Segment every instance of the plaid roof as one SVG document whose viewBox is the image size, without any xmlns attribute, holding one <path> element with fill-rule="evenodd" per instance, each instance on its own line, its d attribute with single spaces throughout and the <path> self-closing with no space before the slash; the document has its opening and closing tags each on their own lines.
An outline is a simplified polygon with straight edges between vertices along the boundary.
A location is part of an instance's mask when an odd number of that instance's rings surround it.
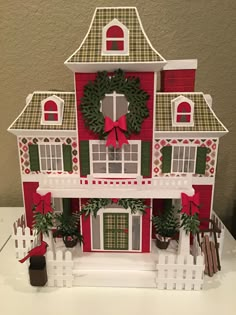
<svg viewBox="0 0 236 315">
<path fill-rule="evenodd" d="M 32 98 L 30 102 L 10 128 L 10 130 L 20 129 L 37 130 L 76 130 L 75 102 L 75 93 L 53 92 L 34 92 Z M 46 98 L 53 95 L 55 95 L 59 97 L 64 100 L 64 105 L 63 120 L 61 125 L 41 125 L 41 120 L 42 112 L 41 101 Z"/>
<path fill-rule="evenodd" d="M 156 124 L 155 131 L 207 131 L 227 131 L 220 121 L 216 117 L 209 107 L 204 97 L 203 93 L 157 93 L 156 98 Z M 171 106 L 171 100 L 179 96 L 182 95 L 190 99 L 194 102 L 194 126 L 190 127 L 172 127 Z"/>
<path fill-rule="evenodd" d="M 164 59 L 157 53 L 153 50 L 145 37 L 138 19 L 138 13 L 136 8 L 97 8 L 95 16 L 89 33 L 85 41 L 79 50 L 74 53 L 66 62 L 71 63 L 85 63 L 94 62 L 98 63 L 111 62 L 153 62 L 164 61 Z M 129 56 L 101 56 L 102 48 L 102 28 L 115 18 L 118 20 L 128 28 L 129 32 Z"/>
</svg>

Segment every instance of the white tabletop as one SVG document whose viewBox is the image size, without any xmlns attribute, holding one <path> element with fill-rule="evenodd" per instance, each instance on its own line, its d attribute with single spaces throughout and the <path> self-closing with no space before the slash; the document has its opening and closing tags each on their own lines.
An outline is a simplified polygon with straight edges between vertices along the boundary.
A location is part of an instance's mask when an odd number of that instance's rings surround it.
<svg viewBox="0 0 236 315">
<path fill-rule="evenodd" d="M 77 314 L 84 315 L 88 314 L 95 315 L 123 315 L 142 314 L 169 315 L 167 314 L 183 315 L 188 314 L 195 315 L 236 315 L 236 242 L 226 230 L 226 236 L 222 262 L 222 271 L 217 273 L 213 278 L 206 277 L 206 283 L 203 291 L 161 291 L 154 289 L 98 288 L 83 288 L 79 287 L 67 288 L 36 288 L 29 285 L 27 276 L 25 281 L 19 281 L 17 274 L 20 270 L 21 264 L 16 263 L 13 249 L 12 242 L 8 241 L 0 254 L 0 314 L 5 315 L 40 315 L 57 314 L 70 315 Z M 0 249 L 7 240 L 11 233 L 12 222 L 19 217 L 23 210 L 22 208 L 0 208 Z"/>
</svg>

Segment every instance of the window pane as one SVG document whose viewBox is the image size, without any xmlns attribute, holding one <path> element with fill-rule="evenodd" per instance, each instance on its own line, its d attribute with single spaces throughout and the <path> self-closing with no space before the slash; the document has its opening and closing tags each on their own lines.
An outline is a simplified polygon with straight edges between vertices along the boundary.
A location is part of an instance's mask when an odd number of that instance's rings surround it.
<svg viewBox="0 0 236 315">
<path fill-rule="evenodd" d="M 99 215 L 95 218 L 96 217 L 92 216 L 92 237 L 93 245 L 93 249 L 100 249 L 100 217 Z"/>
<path fill-rule="evenodd" d="M 52 159 L 52 170 L 57 170 L 57 161 L 54 159 Z"/>
<path fill-rule="evenodd" d="M 138 145 L 136 144 L 132 144 L 131 149 L 132 147 L 132 152 L 138 152 Z"/>
<path fill-rule="evenodd" d="M 140 216 L 132 216 L 132 249 L 135 250 L 140 250 Z"/>
<path fill-rule="evenodd" d="M 137 173 L 137 163 L 125 163 L 124 168 L 124 172 L 127 174 L 133 174 Z"/>
<path fill-rule="evenodd" d="M 184 147 L 179 147 L 179 158 L 182 159 L 183 159 L 184 151 Z"/>
<path fill-rule="evenodd" d="M 121 149 L 115 149 L 115 153 L 116 151 L 115 156 L 115 160 L 119 160 L 119 162 L 122 158 Z"/>
<path fill-rule="evenodd" d="M 61 157 L 61 145 L 56 145 L 56 155 L 57 157 Z"/>
<path fill-rule="evenodd" d="M 62 160 L 60 159 L 55 160 L 57 161 L 57 170 L 62 170 Z"/>
<path fill-rule="evenodd" d="M 93 172 L 96 173 L 106 173 L 106 163 L 93 163 Z"/>
<path fill-rule="evenodd" d="M 100 144 L 99 147 L 100 152 L 107 152 L 107 150 L 105 144 Z"/>
<path fill-rule="evenodd" d="M 128 107 L 128 103 L 125 96 L 117 96 L 116 99 L 116 120 L 117 120 L 122 116 L 127 114 Z"/>
<path fill-rule="evenodd" d="M 107 116 L 110 117 L 113 121 L 113 96 L 105 96 L 103 100 L 102 101 L 102 112 L 105 118 Z"/>
<path fill-rule="evenodd" d="M 109 163 L 109 173 L 121 173 L 122 171 L 122 164 L 120 163 Z"/>
<path fill-rule="evenodd" d="M 185 159 L 189 159 L 189 147 L 185 147 Z"/>
<path fill-rule="evenodd" d="M 93 153 L 93 160 L 99 160 L 99 153 Z"/>
<path fill-rule="evenodd" d="M 183 172 L 183 160 L 179 160 L 178 163 L 178 170 L 176 171 L 180 172 Z"/>
<path fill-rule="evenodd" d="M 51 159 L 47 159 L 46 162 L 47 160 L 47 170 L 52 170 L 51 161 Z"/>
<path fill-rule="evenodd" d="M 136 153 L 132 153 L 131 156 L 132 161 L 137 161 L 138 159 L 138 154 Z"/>
<path fill-rule="evenodd" d="M 50 151 L 50 145 L 46 145 L 46 156 L 49 157 L 51 156 Z"/>
<path fill-rule="evenodd" d="M 124 152 L 130 152 L 130 145 L 126 144 L 124 144 L 123 147 L 124 148 Z"/>
<path fill-rule="evenodd" d="M 45 159 L 41 159 L 41 166 L 42 170 L 46 170 L 47 169 L 46 166 L 46 160 Z"/>
<path fill-rule="evenodd" d="M 173 157 L 174 159 L 178 159 L 179 155 L 179 147 L 174 147 L 173 150 L 174 150 L 173 153 Z"/>
<path fill-rule="evenodd" d="M 194 161 L 190 161 L 189 164 L 189 172 L 193 173 L 194 171 Z"/>
<path fill-rule="evenodd" d="M 115 152 L 114 154 L 115 149 L 113 147 L 109 147 L 108 150 L 108 159 L 111 161 L 115 160 Z"/>
<path fill-rule="evenodd" d="M 40 145 L 40 153 L 41 157 L 45 157 L 46 156 L 46 152 L 45 145 Z"/>
<path fill-rule="evenodd" d="M 178 162 L 179 161 L 175 160 L 173 162 L 173 172 L 178 172 Z"/>
<path fill-rule="evenodd" d="M 195 157 L 195 147 L 191 147 L 190 150 L 190 159 L 194 159 Z"/>
<path fill-rule="evenodd" d="M 56 155 L 55 145 L 51 145 L 51 151 L 52 157 L 55 157 Z"/>
<path fill-rule="evenodd" d="M 130 161 L 130 153 L 124 153 L 124 160 L 126 161 Z"/>
<path fill-rule="evenodd" d="M 92 147 L 92 151 L 94 152 L 98 152 L 99 151 L 99 147 L 98 144 L 93 144 Z"/>
<path fill-rule="evenodd" d="M 106 160 L 106 153 L 100 153 L 100 160 Z"/>
<path fill-rule="evenodd" d="M 188 161 L 184 161 L 184 171 L 185 173 L 188 172 Z"/>
</svg>

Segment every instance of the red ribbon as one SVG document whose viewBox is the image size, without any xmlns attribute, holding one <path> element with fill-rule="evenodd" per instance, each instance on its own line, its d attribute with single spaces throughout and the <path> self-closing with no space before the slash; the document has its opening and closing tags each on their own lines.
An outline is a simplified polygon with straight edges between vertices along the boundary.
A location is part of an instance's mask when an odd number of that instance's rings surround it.
<svg viewBox="0 0 236 315">
<path fill-rule="evenodd" d="M 115 122 L 110 119 L 111 118 L 107 116 L 105 117 L 104 130 L 108 135 L 107 139 L 106 146 L 113 146 L 115 149 L 117 146 L 117 139 L 119 146 L 118 144 L 119 149 L 123 144 L 127 144 L 129 143 L 124 134 L 125 131 L 127 131 L 126 118 L 126 117 L 127 116 L 123 115 Z"/>
<path fill-rule="evenodd" d="M 45 195 L 43 195 L 43 196 L 37 193 L 34 193 L 33 196 L 33 202 L 35 206 L 36 206 L 35 211 L 39 212 L 43 214 L 45 214 L 49 212 L 52 212 L 51 201 L 51 194 L 50 192 Z"/>
<path fill-rule="evenodd" d="M 187 214 L 188 215 L 194 215 L 195 213 L 199 213 L 199 209 L 200 205 L 199 202 L 199 193 L 194 194 L 193 196 L 189 196 L 184 193 L 181 193 L 182 207 L 182 212 Z"/>
</svg>

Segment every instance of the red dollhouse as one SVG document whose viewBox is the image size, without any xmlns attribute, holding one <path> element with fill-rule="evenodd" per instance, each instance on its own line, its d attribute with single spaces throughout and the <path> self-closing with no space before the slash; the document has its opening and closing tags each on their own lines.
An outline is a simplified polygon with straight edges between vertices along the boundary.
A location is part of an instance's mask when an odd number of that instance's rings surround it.
<svg viewBox="0 0 236 315">
<path fill-rule="evenodd" d="M 145 33 L 136 8 L 130 7 L 121 8 L 96 8 L 88 32 L 79 48 L 65 61 L 65 65 L 74 73 L 74 92 L 34 92 L 27 97 L 26 106 L 9 128 L 10 132 L 16 135 L 20 162 L 25 212 L 28 226 L 32 227 L 32 218 L 33 192 L 43 195 L 51 191 L 52 201 L 56 212 L 65 211 L 69 212 L 80 211 L 86 206 L 97 215 L 83 213 L 81 220 L 81 231 L 84 238 L 83 251 L 151 252 L 152 228 L 151 215 L 170 202 L 178 207 L 182 192 L 191 195 L 198 191 L 200 198 L 200 218 L 209 218 L 212 210 L 213 197 L 219 138 L 228 132 L 213 112 L 211 96 L 200 92 L 194 92 L 195 77 L 197 66 L 197 60 L 166 60 L 154 49 Z"/>
</svg>

